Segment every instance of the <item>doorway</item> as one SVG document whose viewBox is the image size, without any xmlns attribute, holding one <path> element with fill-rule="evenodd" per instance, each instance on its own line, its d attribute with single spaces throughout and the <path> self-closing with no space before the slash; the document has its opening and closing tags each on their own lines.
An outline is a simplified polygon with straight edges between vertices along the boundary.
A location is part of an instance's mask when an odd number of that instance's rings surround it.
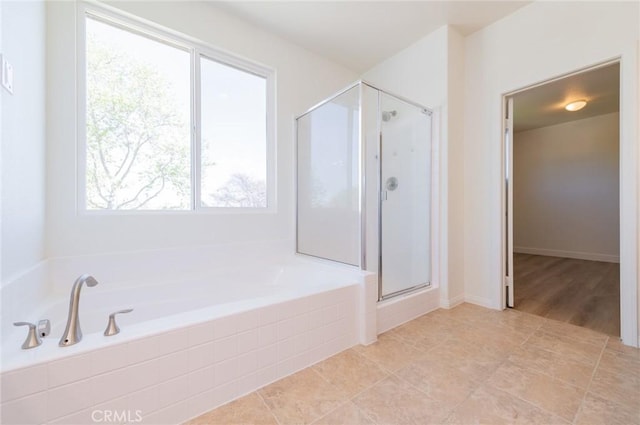
<svg viewBox="0 0 640 425">
<path fill-rule="evenodd" d="M 507 305 L 519 310 L 592 329 L 620 337 L 620 63 L 611 62 L 513 93 L 505 97 L 505 131 L 506 269 Z"/>
</svg>

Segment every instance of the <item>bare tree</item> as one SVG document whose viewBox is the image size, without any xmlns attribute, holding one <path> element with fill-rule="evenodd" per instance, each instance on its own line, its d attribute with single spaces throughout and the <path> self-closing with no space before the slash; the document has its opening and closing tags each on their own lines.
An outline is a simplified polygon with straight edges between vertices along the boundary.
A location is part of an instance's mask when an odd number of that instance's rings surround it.
<svg viewBox="0 0 640 425">
<path fill-rule="evenodd" d="M 266 193 L 266 185 L 264 180 L 255 179 L 245 174 L 236 173 L 232 175 L 225 185 L 210 195 L 210 202 L 207 202 L 207 206 L 220 207 L 244 207 L 263 208 L 267 206 Z"/>
<path fill-rule="evenodd" d="M 87 207 L 91 209 L 180 209 L 189 208 L 190 191 L 189 127 L 176 108 L 171 86 L 159 73 L 141 61 L 103 45 L 88 36 L 87 63 L 87 111 L 86 118 L 87 140 L 86 182 L 87 192 Z"/>
</svg>

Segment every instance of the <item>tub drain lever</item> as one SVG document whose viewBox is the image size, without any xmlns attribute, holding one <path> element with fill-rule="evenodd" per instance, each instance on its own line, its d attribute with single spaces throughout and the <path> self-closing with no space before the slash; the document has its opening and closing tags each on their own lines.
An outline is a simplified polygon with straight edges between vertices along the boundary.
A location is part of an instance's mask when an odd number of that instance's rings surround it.
<svg viewBox="0 0 640 425">
<path fill-rule="evenodd" d="M 120 314 L 129 313 L 133 311 L 132 307 L 131 309 L 127 309 L 114 312 L 109 315 L 109 319 L 107 327 L 104 332 L 105 337 L 106 336 L 112 336 L 117 334 L 120 332 L 120 328 L 117 325 L 115 319 L 115 315 Z"/>
</svg>

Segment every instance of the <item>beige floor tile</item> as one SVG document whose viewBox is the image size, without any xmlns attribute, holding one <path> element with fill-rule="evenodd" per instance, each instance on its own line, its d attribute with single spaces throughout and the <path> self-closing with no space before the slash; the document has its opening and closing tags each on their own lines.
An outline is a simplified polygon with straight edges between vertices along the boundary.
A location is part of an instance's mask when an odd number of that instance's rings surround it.
<svg viewBox="0 0 640 425">
<path fill-rule="evenodd" d="M 408 323 L 414 322 L 421 323 L 425 322 L 428 323 L 432 323 L 436 322 L 442 325 L 447 325 L 451 322 L 450 318 L 444 316 L 439 314 L 440 310 L 437 310 L 430 312 L 420 316 L 414 319 Z"/>
<path fill-rule="evenodd" d="M 617 372 L 612 372 L 599 367 L 596 371 L 589 391 L 594 394 L 605 399 L 613 401 L 617 403 L 631 407 L 640 405 L 640 376 L 624 371 Z"/>
<path fill-rule="evenodd" d="M 464 424 L 482 423 L 489 424 L 566 424 L 576 418 L 577 424 L 640 424 L 640 350 L 624 346 L 615 339 L 513 310 L 495 311 L 464 303 L 452 310 L 440 310 L 422 316 L 380 336 L 378 342 L 366 347 L 358 346 L 266 387 L 251 395 L 194 419 L 189 425 L 246 423 L 287 425 L 292 424 L 337 425 L 341 424 L 392 425 L 441 423 Z M 589 394 L 582 398 L 589 382 Z"/>
<path fill-rule="evenodd" d="M 458 325 L 457 322 L 452 322 L 449 320 L 444 320 L 433 317 L 429 314 L 426 314 L 411 321 L 403 324 L 389 331 L 389 333 L 396 333 L 400 336 L 406 339 L 414 339 L 434 333 L 440 336 L 442 335 L 454 327 Z"/>
<path fill-rule="evenodd" d="M 422 425 L 442 423 L 449 412 L 440 402 L 429 398 L 406 382 L 396 377 L 392 376 L 378 383 L 374 386 L 360 394 L 352 400 L 364 413 L 376 423 L 388 425 Z"/>
<path fill-rule="evenodd" d="M 441 365 L 457 370 L 465 374 L 468 378 L 479 382 L 489 377 L 506 358 L 509 352 L 496 347 L 476 344 L 472 344 L 459 340 L 449 340 L 425 354 L 423 359 Z"/>
<path fill-rule="evenodd" d="M 375 422 L 366 416 L 356 405 L 349 401 L 337 409 L 316 421 L 312 425 L 342 425 L 340 424 L 349 425 L 375 425 Z"/>
<path fill-rule="evenodd" d="M 439 309 L 429 313 L 428 314 L 431 318 L 442 319 L 449 321 L 453 320 L 465 323 L 474 320 L 478 320 L 479 317 L 488 314 L 489 310 L 485 308 L 472 304 L 464 303 L 450 309 Z"/>
<path fill-rule="evenodd" d="M 368 346 L 358 346 L 353 348 L 360 354 L 373 361 L 386 370 L 392 372 L 400 369 L 422 358 L 424 353 L 411 346 L 388 335 L 384 334 L 378 336 L 378 341 Z"/>
<path fill-rule="evenodd" d="M 512 349 L 520 345 L 524 342 L 535 332 L 535 328 L 524 328 L 517 330 L 506 326 L 500 325 L 489 326 L 481 325 L 483 344 L 487 345 L 492 344 L 505 349 Z"/>
<path fill-rule="evenodd" d="M 469 303 L 462 303 L 449 310 L 452 314 L 456 315 L 460 317 L 469 318 L 476 318 L 480 316 L 485 315 L 491 314 L 492 310 L 475 304 Z"/>
<path fill-rule="evenodd" d="M 530 368 L 546 374 L 576 386 L 586 389 L 592 378 L 595 367 L 589 363 L 577 361 L 565 358 L 563 355 L 549 351 L 534 346 L 530 346 L 525 349 L 520 347 L 511 354 L 508 359 L 512 363 L 523 368 Z"/>
<path fill-rule="evenodd" d="M 446 340 L 439 337 L 431 336 L 427 336 L 429 337 L 424 337 L 417 339 L 413 341 L 402 341 L 411 346 L 420 352 L 425 353 L 431 350 L 445 342 Z"/>
<path fill-rule="evenodd" d="M 310 368 L 308 368 L 267 386 L 258 391 L 278 421 L 280 425 L 301 424 L 308 424 L 328 413 L 347 401 L 347 394 L 329 383 Z"/>
<path fill-rule="evenodd" d="M 401 330 L 406 332 L 408 337 L 418 337 L 431 330 L 446 330 L 456 325 L 451 323 L 451 320 L 435 317 L 430 313 L 418 317 L 397 327 L 392 329 L 392 331 L 396 331 Z"/>
<path fill-rule="evenodd" d="M 425 319 L 432 320 L 436 320 L 444 322 L 450 322 L 453 318 L 451 311 L 451 309 L 440 309 L 430 312 L 425 315 L 419 317 L 415 320 L 421 320 Z"/>
<path fill-rule="evenodd" d="M 445 423 L 450 424 L 470 425 L 472 424 L 513 425 L 567 424 L 570 423 L 514 396 L 489 386 L 483 386 L 477 390 L 459 406 L 455 409 Z"/>
<path fill-rule="evenodd" d="M 389 372 L 382 369 L 374 362 L 368 359 L 353 349 L 349 349 L 317 364 L 312 368 L 330 383 L 344 391 L 349 397 L 353 396 L 388 376 Z"/>
<path fill-rule="evenodd" d="M 396 372 L 396 376 L 406 381 L 424 393 L 430 398 L 439 402 L 447 408 L 452 409 L 466 399 L 480 383 L 471 379 L 468 375 L 456 369 L 444 366 L 438 362 L 435 362 L 430 359 L 412 364 Z"/>
<path fill-rule="evenodd" d="M 488 381 L 489 384 L 501 390 L 508 392 L 569 421 L 573 420 L 584 395 L 585 390 L 571 385 L 534 370 L 521 368 L 509 362 L 505 362 Z"/>
<path fill-rule="evenodd" d="M 578 414 L 575 423 L 577 425 L 628 425 L 640 423 L 640 404 L 637 404 L 633 407 L 624 406 L 611 401 L 600 398 L 591 394 L 587 394 Z"/>
<path fill-rule="evenodd" d="M 581 341 L 600 346 L 602 346 L 606 344 L 609 337 L 608 335 L 586 328 L 551 319 L 546 319 L 540 329 L 545 332 Z"/>
<path fill-rule="evenodd" d="M 632 356 L 640 360 L 640 349 L 626 345 L 622 344 L 619 338 L 610 337 L 606 345 L 606 349 L 628 355 Z"/>
<path fill-rule="evenodd" d="M 531 346 L 536 347 L 557 353 L 562 355 L 567 359 L 590 364 L 595 366 L 602 352 L 603 345 L 594 345 L 589 343 L 576 340 L 572 340 L 567 337 L 538 330 L 523 344 L 523 348 L 527 349 Z"/>
<path fill-rule="evenodd" d="M 538 329 L 544 322 L 546 320 L 542 317 L 526 313 L 511 309 L 506 309 L 504 310 L 490 310 L 487 314 L 480 317 L 475 321 L 476 325 L 480 324 L 488 326 L 501 327 L 505 327 L 515 331 L 524 332 L 531 332 Z"/>
<path fill-rule="evenodd" d="M 425 352 L 430 350 L 449 339 L 451 335 L 452 326 L 438 320 L 417 319 L 389 331 L 384 335 L 395 338 L 421 351 Z"/>
<path fill-rule="evenodd" d="M 606 349 L 605 348 L 597 368 L 614 373 L 627 373 L 640 378 L 640 358 L 632 354 L 627 354 L 623 352 Z"/>
<path fill-rule="evenodd" d="M 275 418 L 258 394 L 254 392 L 246 396 L 225 405 L 219 408 L 191 420 L 185 424 L 188 425 L 278 425 Z"/>
<path fill-rule="evenodd" d="M 471 344 L 486 346 L 501 351 L 505 354 L 514 349 L 528 339 L 533 330 L 529 330 L 524 332 L 516 331 L 505 327 L 491 326 L 475 324 L 467 324 L 456 328 L 451 331 L 451 338 Z"/>
<path fill-rule="evenodd" d="M 484 332 L 481 328 L 476 326 L 472 323 L 464 323 L 460 322 L 459 324 L 450 330 L 450 335 L 451 339 L 456 339 L 461 341 L 465 341 L 471 343 L 483 343 L 483 337 Z"/>
</svg>

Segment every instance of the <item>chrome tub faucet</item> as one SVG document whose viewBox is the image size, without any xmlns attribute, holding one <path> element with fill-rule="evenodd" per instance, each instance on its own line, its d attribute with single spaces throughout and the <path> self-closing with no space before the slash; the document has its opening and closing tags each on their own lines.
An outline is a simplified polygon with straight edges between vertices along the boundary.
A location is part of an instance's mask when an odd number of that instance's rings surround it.
<svg viewBox="0 0 640 425">
<path fill-rule="evenodd" d="M 82 334 L 79 318 L 79 303 L 81 290 L 83 283 L 90 287 L 96 286 L 98 283 L 95 278 L 87 274 L 82 274 L 75 282 L 72 288 L 70 299 L 69 311 L 68 318 L 65 330 L 59 342 L 59 346 L 64 347 L 73 345 L 82 340 Z"/>
</svg>

